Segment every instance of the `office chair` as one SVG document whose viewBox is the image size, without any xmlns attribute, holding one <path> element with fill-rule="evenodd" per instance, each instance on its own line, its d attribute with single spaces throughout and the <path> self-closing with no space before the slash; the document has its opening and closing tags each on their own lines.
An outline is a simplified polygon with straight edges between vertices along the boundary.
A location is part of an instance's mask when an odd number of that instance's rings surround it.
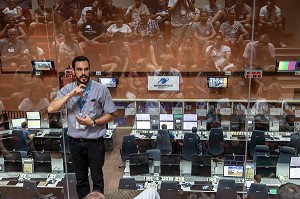
<svg viewBox="0 0 300 199">
<path fill-rule="evenodd" d="M 250 146 L 249 153 L 251 157 L 253 157 L 254 151 L 256 146 L 259 145 L 266 145 L 266 142 L 265 135 L 264 131 L 258 130 L 254 130 L 252 133 L 250 142 Z"/>
<path fill-rule="evenodd" d="M 194 154 L 200 154 L 202 151 L 200 141 L 200 139 L 198 135 L 194 133 L 185 133 L 184 136 L 182 148 L 182 155 L 183 159 L 190 161 L 191 161 L 193 153 Z"/>
<path fill-rule="evenodd" d="M 127 160 L 129 160 L 129 155 L 134 153 L 138 153 L 138 148 L 136 140 L 134 135 L 127 135 L 123 137 L 122 145 L 120 149 L 121 158 L 124 163 Z M 120 169 L 122 166 L 122 164 L 120 164 L 119 167 Z"/>
<path fill-rule="evenodd" d="M 12 133 L 11 140 L 12 146 L 14 151 L 19 151 L 21 153 L 21 157 L 24 158 L 28 157 L 27 156 L 28 149 L 28 145 L 26 141 L 25 137 L 22 130 L 13 130 Z"/>
<path fill-rule="evenodd" d="M 150 149 L 145 152 L 149 154 L 149 159 L 152 159 L 154 161 L 160 161 L 161 157 L 161 153 L 159 149 Z"/>
<path fill-rule="evenodd" d="M 209 136 L 208 145 L 208 151 L 211 155 L 216 156 L 221 155 L 224 151 L 224 147 L 222 143 L 223 143 L 223 130 L 220 128 L 211 128 Z"/>
<path fill-rule="evenodd" d="M 137 190 L 135 178 L 121 178 L 119 182 L 119 186 L 118 189 L 133 190 Z"/>
<path fill-rule="evenodd" d="M 161 154 L 170 154 L 172 151 L 172 146 L 170 138 L 169 131 L 166 129 L 161 129 L 159 130 L 158 131 L 156 141 L 156 149 L 159 149 L 161 152 Z"/>
<path fill-rule="evenodd" d="M 280 150 L 279 157 L 277 162 L 280 163 L 290 163 L 290 161 L 291 157 L 295 157 L 296 155 L 295 149 L 291 147 L 285 146 L 283 146 Z"/>
<path fill-rule="evenodd" d="M 162 181 L 161 184 L 160 192 L 159 193 L 161 198 L 164 199 L 178 199 L 180 198 L 180 194 L 178 190 L 178 182 L 172 182 Z"/>
<path fill-rule="evenodd" d="M 253 182 L 250 186 L 248 193 L 247 199 L 258 199 L 256 198 L 262 199 L 266 199 L 270 198 L 268 196 L 268 188 L 266 184 L 254 183 Z"/>
<path fill-rule="evenodd" d="M 263 155 L 267 156 L 270 155 L 269 147 L 266 145 L 257 145 L 255 148 L 253 155 L 253 161 L 255 164 L 258 155 Z"/>
<path fill-rule="evenodd" d="M 297 156 L 300 152 L 300 133 L 294 133 L 292 134 L 291 134 L 289 143 L 286 145 L 289 147 L 293 147 L 295 149 L 296 153 Z"/>
<path fill-rule="evenodd" d="M 218 186 L 216 195 L 216 199 L 233 199 L 237 198 L 237 191 L 236 187 L 235 180 L 231 179 L 220 179 L 218 183 Z"/>
<path fill-rule="evenodd" d="M 65 176 L 63 185 L 64 199 L 78 199 L 77 191 L 76 187 L 77 181 L 76 183 L 76 178 L 75 173 L 66 173 Z"/>
<path fill-rule="evenodd" d="M 23 183 L 24 193 L 25 191 L 26 197 L 26 198 L 37 199 L 53 199 L 57 198 L 52 195 L 54 194 L 50 194 L 44 195 L 40 194 L 39 190 L 38 190 L 36 182 L 28 180 L 25 179 Z"/>
</svg>

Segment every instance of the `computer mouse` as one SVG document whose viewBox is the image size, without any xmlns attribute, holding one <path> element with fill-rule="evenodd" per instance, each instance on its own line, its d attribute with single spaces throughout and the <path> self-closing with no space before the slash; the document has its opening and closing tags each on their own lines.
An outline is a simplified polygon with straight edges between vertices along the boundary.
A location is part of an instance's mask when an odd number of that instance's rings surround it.
<svg viewBox="0 0 300 199">
<path fill-rule="evenodd" d="M 38 132 L 37 135 L 37 136 L 41 136 L 43 133 L 42 132 Z"/>
</svg>

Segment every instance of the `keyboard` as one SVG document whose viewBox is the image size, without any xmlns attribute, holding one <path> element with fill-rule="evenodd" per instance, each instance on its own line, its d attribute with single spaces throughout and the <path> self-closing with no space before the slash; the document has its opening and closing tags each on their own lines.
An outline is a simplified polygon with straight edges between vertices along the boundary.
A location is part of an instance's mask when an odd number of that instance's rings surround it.
<svg viewBox="0 0 300 199">
<path fill-rule="evenodd" d="M 49 134 L 47 134 L 47 136 L 58 137 L 62 136 L 62 133 L 60 132 L 49 132 Z"/>
<path fill-rule="evenodd" d="M 46 181 L 48 179 L 46 178 L 30 178 L 31 181 L 38 181 L 38 182 L 42 181 Z"/>
<path fill-rule="evenodd" d="M 27 130 L 32 134 L 36 134 L 41 131 L 39 130 Z"/>
<path fill-rule="evenodd" d="M 9 177 L 7 178 L 2 178 L 1 182 L 2 181 L 17 181 L 18 179 L 18 177 Z"/>
</svg>

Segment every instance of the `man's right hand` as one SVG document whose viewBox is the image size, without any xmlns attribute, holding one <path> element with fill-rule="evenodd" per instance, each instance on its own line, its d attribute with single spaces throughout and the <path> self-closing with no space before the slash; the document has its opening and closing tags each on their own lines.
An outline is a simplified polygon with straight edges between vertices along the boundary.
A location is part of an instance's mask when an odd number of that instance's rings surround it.
<svg viewBox="0 0 300 199">
<path fill-rule="evenodd" d="M 83 84 L 80 84 L 80 85 L 74 88 L 74 89 L 67 95 L 71 97 L 76 96 L 83 96 L 83 93 L 86 88 L 87 87 Z"/>
</svg>

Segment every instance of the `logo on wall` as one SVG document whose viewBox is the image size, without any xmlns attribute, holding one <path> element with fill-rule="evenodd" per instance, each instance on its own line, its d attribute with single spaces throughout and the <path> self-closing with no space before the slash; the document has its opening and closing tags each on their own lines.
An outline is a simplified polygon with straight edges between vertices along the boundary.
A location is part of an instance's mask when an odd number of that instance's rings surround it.
<svg viewBox="0 0 300 199">
<path fill-rule="evenodd" d="M 169 80 L 169 78 L 161 78 L 158 82 L 158 84 L 162 83 L 160 84 L 166 84 Z"/>
<path fill-rule="evenodd" d="M 179 91 L 179 76 L 148 76 L 148 90 L 165 91 L 163 90 L 170 91 Z"/>
</svg>

